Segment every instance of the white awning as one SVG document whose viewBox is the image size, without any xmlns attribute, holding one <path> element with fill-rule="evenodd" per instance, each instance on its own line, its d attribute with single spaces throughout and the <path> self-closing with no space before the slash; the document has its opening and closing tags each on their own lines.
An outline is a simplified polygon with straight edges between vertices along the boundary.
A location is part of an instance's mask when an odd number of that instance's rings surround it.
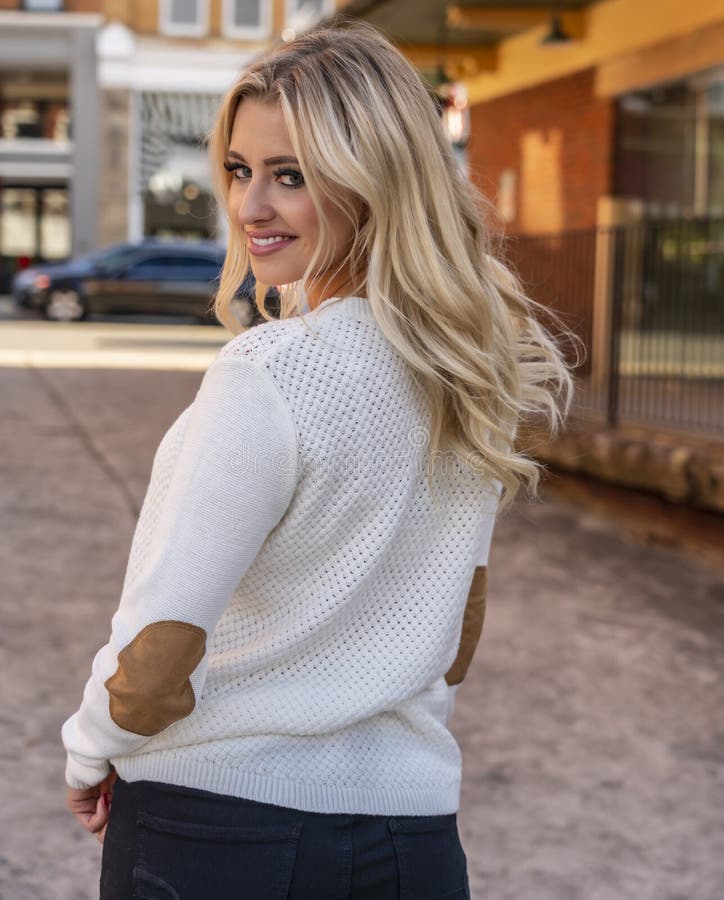
<svg viewBox="0 0 724 900">
<path fill-rule="evenodd" d="M 152 175 L 162 169 L 176 146 L 197 147 L 205 153 L 205 139 L 212 126 L 222 99 L 220 95 L 158 92 L 141 92 L 141 122 L 140 189 L 145 192 Z"/>
</svg>

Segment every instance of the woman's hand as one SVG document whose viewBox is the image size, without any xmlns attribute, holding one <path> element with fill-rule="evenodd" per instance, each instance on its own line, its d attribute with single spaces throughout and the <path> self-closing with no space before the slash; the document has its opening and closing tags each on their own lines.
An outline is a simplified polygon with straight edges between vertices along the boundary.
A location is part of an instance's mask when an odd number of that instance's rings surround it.
<svg viewBox="0 0 724 900">
<path fill-rule="evenodd" d="M 116 779 L 116 773 L 113 769 L 110 774 L 99 784 L 90 788 L 81 790 L 68 787 L 66 803 L 67 807 L 88 831 L 94 834 L 102 845 L 109 817 L 113 793 L 113 785 Z"/>
</svg>

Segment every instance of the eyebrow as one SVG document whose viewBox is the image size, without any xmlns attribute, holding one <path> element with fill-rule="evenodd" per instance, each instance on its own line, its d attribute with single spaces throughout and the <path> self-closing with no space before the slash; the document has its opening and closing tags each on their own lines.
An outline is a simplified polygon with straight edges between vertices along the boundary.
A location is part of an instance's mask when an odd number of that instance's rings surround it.
<svg viewBox="0 0 724 900">
<path fill-rule="evenodd" d="M 298 164 L 297 158 L 293 156 L 280 156 L 268 158 L 263 161 L 265 165 L 276 165 L 288 163 Z M 229 150 L 227 155 L 231 158 L 238 160 L 243 163 L 247 162 L 242 155 L 235 151 Z"/>
</svg>

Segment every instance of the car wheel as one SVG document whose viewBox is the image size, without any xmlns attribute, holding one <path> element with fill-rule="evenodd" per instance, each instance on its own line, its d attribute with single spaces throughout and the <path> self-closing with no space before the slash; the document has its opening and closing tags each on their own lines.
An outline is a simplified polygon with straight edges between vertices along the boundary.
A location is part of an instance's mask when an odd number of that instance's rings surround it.
<svg viewBox="0 0 724 900">
<path fill-rule="evenodd" d="M 58 289 L 51 291 L 44 309 L 45 316 L 50 320 L 57 321 L 78 321 L 86 317 L 87 313 L 86 306 L 77 290 L 71 289 L 62 290 Z"/>
</svg>

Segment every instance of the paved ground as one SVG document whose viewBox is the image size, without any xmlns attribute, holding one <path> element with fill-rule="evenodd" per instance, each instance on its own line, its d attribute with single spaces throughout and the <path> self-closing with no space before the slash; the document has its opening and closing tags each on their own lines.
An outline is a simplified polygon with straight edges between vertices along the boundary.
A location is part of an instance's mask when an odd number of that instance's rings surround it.
<svg viewBox="0 0 724 900">
<path fill-rule="evenodd" d="M 37 319 L 3 321 L 0 330 L 0 366 L 48 368 L 108 368 L 204 371 L 230 336 L 222 326 L 179 325 L 178 319 L 171 323 L 138 323 L 126 317 L 122 320 L 81 323 L 51 323 Z"/>
<path fill-rule="evenodd" d="M 641 546 L 624 541 L 619 530 L 600 514 L 557 499 L 532 506 L 520 506 L 498 524 L 492 553 L 489 611 L 483 642 L 457 703 L 453 725 L 464 751 L 465 777 L 460 821 L 475 899 L 486 900 L 723 900 L 724 888 L 724 580 L 673 550 Z M 3 674 L 0 747 L 0 896 L 6 900 L 81 900 L 96 897 L 99 847 L 63 810 L 61 722 L 76 707 L 93 653 L 106 638 L 109 619 L 118 598 L 134 522 L 158 439 L 180 410 L 192 400 L 201 375 L 197 372 L 8 368 L 0 368 L 0 476 L 2 483 L 0 562 L 0 670 Z"/>
</svg>

